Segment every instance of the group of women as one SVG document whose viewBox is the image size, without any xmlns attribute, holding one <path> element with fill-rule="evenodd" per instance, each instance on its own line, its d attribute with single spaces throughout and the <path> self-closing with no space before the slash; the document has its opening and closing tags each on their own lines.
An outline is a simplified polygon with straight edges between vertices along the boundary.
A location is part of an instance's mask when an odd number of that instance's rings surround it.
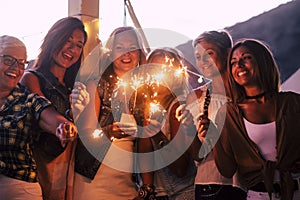
<svg viewBox="0 0 300 200">
<path fill-rule="evenodd" d="M 4 36 L 0 38 L 1 93 L 1 119 L 0 162 L 1 166 L 0 193 L 7 199 L 111 199 L 181 199 L 293 199 L 299 198 L 300 158 L 298 152 L 300 144 L 298 129 L 300 125 L 300 95 L 292 92 L 280 92 L 280 79 L 277 64 L 268 46 L 261 41 L 254 39 L 245 39 L 237 41 L 233 44 L 230 34 L 225 31 L 208 31 L 203 33 L 193 41 L 193 45 L 197 67 L 201 74 L 211 81 L 194 89 L 188 84 L 188 72 L 183 54 L 178 49 L 167 47 L 156 48 L 147 54 L 137 29 L 130 27 L 119 27 L 112 32 L 95 66 L 96 76 L 91 76 L 83 82 L 76 82 L 76 77 L 83 60 L 83 49 L 88 37 L 83 24 L 78 18 L 68 17 L 60 20 L 51 27 L 42 44 L 40 53 L 34 65 L 24 73 L 26 62 L 26 49 L 24 44 L 14 37 L 9 38 L 17 46 L 9 47 Z M 42 193 L 36 189 L 34 193 L 18 193 L 20 189 L 13 185 L 5 185 L 8 179 L 17 180 L 29 187 L 32 181 L 41 185 Z M 17 92 L 27 95 L 27 110 L 11 106 Z M 17 121 L 16 125 L 6 123 L 6 110 L 10 105 L 10 121 Z M 28 160 L 27 165 L 33 172 L 25 176 L 23 160 Z M 23 113 L 25 117 L 15 120 L 17 113 Z M 124 80 L 130 81 L 130 86 L 124 86 Z M 152 105 L 158 106 L 158 110 L 152 111 Z M 19 128 L 21 121 L 27 128 Z M 165 77 L 155 75 L 164 73 Z"/>
</svg>

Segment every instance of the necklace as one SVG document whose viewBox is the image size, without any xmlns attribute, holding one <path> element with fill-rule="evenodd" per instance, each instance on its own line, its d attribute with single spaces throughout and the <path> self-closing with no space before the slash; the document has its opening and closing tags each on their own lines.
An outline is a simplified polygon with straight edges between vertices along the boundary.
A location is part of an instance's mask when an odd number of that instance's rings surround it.
<svg viewBox="0 0 300 200">
<path fill-rule="evenodd" d="M 262 93 L 255 95 L 251 96 L 247 96 L 246 94 L 245 98 L 248 99 L 257 99 L 263 97 L 265 94 L 265 92 L 262 92 Z"/>
</svg>

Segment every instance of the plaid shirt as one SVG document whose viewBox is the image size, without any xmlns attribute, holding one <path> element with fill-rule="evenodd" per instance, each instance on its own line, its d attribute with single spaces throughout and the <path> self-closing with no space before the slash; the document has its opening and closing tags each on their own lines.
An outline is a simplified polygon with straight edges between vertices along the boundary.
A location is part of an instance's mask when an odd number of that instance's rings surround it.
<svg viewBox="0 0 300 200">
<path fill-rule="evenodd" d="M 52 104 L 44 98 L 32 93 L 19 83 L 12 91 L 6 100 L 5 104 L 0 109 L 0 173 L 9 177 L 29 182 L 37 182 L 37 169 L 35 161 L 32 155 L 31 146 L 33 139 L 38 135 L 33 135 L 32 128 L 37 125 L 37 121 L 39 120 L 41 112 L 47 107 Z"/>
</svg>

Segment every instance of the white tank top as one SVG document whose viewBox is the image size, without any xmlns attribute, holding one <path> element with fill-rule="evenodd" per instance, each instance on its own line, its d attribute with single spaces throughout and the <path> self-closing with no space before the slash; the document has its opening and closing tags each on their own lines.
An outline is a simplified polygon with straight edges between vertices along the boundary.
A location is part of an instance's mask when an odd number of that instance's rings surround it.
<svg viewBox="0 0 300 200">
<path fill-rule="evenodd" d="M 276 161 L 276 154 L 277 156 L 276 147 L 276 128 L 275 121 L 269 123 L 261 124 L 255 124 L 250 122 L 244 118 L 244 121 L 245 125 L 248 135 L 253 142 L 256 143 L 260 151 L 262 156 L 267 160 L 274 161 Z"/>
<path fill-rule="evenodd" d="M 277 153 L 276 148 L 276 126 L 275 121 L 273 122 L 268 123 L 264 124 L 255 124 L 250 122 L 244 118 L 244 121 L 246 129 L 251 140 L 256 143 L 261 153 L 266 160 L 275 161 L 276 161 L 276 157 Z M 275 169 L 274 180 L 276 182 L 280 182 L 280 178 L 279 171 Z M 300 177 L 300 173 L 291 173 L 291 174 L 294 179 Z"/>
</svg>

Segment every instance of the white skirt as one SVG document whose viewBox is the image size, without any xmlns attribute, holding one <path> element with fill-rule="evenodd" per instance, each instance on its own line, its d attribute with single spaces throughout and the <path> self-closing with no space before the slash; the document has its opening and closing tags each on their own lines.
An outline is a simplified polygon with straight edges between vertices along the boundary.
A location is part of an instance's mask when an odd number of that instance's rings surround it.
<svg viewBox="0 0 300 200">
<path fill-rule="evenodd" d="M 2 175 L 0 175 L 0 197 L 1 199 L 10 200 L 22 200 L 26 199 L 35 200 L 42 200 L 42 194 L 41 189 L 39 183 L 33 183 L 20 180 L 12 178 Z"/>
<path fill-rule="evenodd" d="M 124 138 L 119 140 L 115 140 L 106 155 L 93 181 L 77 173 L 75 173 L 74 189 L 73 194 L 74 200 L 85 200 L 89 199 L 106 200 L 123 200 L 134 199 L 138 195 L 135 184 L 132 180 L 133 160 L 132 154 L 133 146 L 133 142 L 131 138 Z"/>
</svg>

